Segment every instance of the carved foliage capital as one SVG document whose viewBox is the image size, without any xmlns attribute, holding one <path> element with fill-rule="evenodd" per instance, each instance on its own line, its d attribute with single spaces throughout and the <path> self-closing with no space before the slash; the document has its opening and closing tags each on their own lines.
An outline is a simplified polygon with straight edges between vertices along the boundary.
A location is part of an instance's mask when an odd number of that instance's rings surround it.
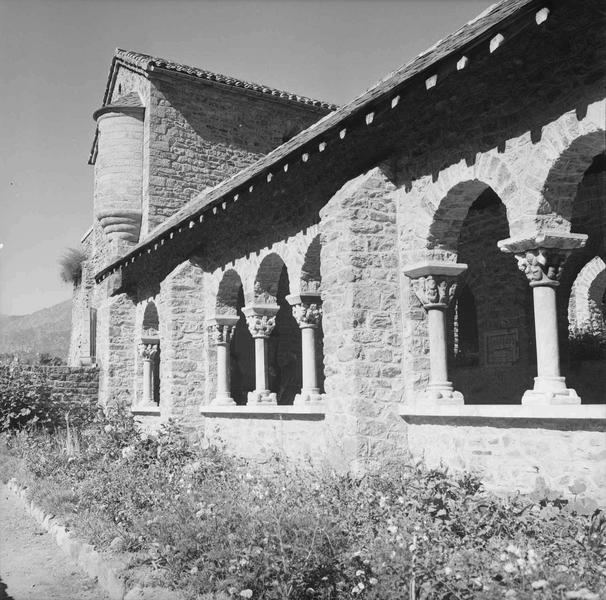
<svg viewBox="0 0 606 600">
<path fill-rule="evenodd" d="M 229 324 L 222 324 L 216 323 L 208 327 L 210 335 L 212 341 L 216 344 L 229 344 L 233 336 L 235 329 L 235 325 Z"/>
<path fill-rule="evenodd" d="M 139 344 L 138 348 L 140 356 L 145 360 L 153 360 L 158 353 L 159 349 L 159 344 L 155 343 L 149 343 L 143 342 Z"/>
<path fill-rule="evenodd" d="M 268 338 L 271 334 L 275 326 L 275 316 L 252 314 L 246 317 L 248 327 L 253 338 Z"/>
<path fill-rule="evenodd" d="M 518 262 L 518 267 L 526 276 L 530 283 L 536 285 L 540 284 L 553 285 L 557 285 L 561 275 L 563 265 L 571 251 L 563 249 L 554 249 L 537 248 L 514 254 Z"/>
<path fill-rule="evenodd" d="M 320 304 L 314 303 L 306 303 L 303 302 L 292 305 L 292 312 L 295 319 L 300 327 L 316 327 L 320 324 L 322 316 L 322 308 Z"/>
<path fill-rule="evenodd" d="M 447 307 L 453 298 L 456 290 L 457 280 L 456 276 L 440 275 L 436 275 L 423 276 L 412 279 L 413 290 L 423 305 L 424 306 L 436 305 Z"/>
</svg>

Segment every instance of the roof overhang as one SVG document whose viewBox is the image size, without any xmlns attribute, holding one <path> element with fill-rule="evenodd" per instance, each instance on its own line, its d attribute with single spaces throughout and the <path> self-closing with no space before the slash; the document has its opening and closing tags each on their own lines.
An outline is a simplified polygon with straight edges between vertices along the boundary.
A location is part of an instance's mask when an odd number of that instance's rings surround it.
<svg viewBox="0 0 606 600">
<path fill-rule="evenodd" d="M 288 177 L 289 164 L 308 162 L 311 155 L 323 153 L 329 154 L 340 151 L 339 140 L 344 140 L 357 130 L 370 127 L 398 108 L 401 98 L 412 89 L 422 85 L 429 94 L 445 75 L 464 70 L 477 53 L 486 51 L 486 43 L 490 53 L 496 52 L 499 47 L 528 27 L 540 27 L 554 2 L 546 0 L 507 0 L 496 5 L 382 80 L 348 104 L 329 114 L 255 163 L 210 190 L 206 190 L 155 229 L 129 252 L 97 273 L 95 277 L 98 284 L 109 276 L 134 263 L 141 257 L 156 251 L 167 242 L 202 223 L 209 215 L 226 209 L 229 204 L 243 201 L 259 186 L 270 185 L 277 174 Z"/>
</svg>

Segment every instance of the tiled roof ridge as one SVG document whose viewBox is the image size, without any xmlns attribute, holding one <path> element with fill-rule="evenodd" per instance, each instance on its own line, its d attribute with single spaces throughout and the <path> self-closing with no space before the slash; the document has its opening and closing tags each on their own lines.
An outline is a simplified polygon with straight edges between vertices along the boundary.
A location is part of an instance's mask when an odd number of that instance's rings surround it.
<svg viewBox="0 0 606 600">
<path fill-rule="evenodd" d="M 116 48 L 114 57 L 117 61 L 145 72 L 151 72 L 157 68 L 186 74 L 200 79 L 264 94 L 281 99 L 327 110 L 336 110 L 339 106 L 328 102 L 277 89 L 264 85 L 246 81 L 233 77 L 172 61 L 162 58 L 138 52 Z"/>
</svg>

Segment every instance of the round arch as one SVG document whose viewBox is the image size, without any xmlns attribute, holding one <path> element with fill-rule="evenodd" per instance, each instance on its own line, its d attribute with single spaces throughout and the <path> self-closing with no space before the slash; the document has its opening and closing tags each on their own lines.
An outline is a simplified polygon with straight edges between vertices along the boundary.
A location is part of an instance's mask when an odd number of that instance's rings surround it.
<svg viewBox="0 0 606 600">
<path fill-rule="evenodd" d="M 284 260 L 276 253 L 272 252 L 263 258 L 258 268 L 255 278 L 253 292 L 253 299 L 255 303 L 264 304 L 275 304 L 277 301 L 279 284 L 283 268 L 286 266 Z"/>
<path fill-rule="evenodd" d="M 236 315 L 238 311 L 238 302 L 242 287 L 242 282 L 238 273 L 233 269 L 228 269 L 223 275 L 219 284 L 216 297 L 215 308 L 216 314 Z"/>
</svg>

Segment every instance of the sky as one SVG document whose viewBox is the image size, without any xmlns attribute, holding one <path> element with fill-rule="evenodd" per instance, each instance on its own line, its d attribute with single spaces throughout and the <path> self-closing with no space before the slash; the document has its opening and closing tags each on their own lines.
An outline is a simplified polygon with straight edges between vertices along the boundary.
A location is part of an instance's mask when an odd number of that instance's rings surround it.
<svg viewBox="0 0 606 600">
<path fill-rule="evenodd" d="M 95 128 L 91 113 L 101 104 L 113 51 L 118 46 L 339 104 L 350 101 L 386 75 L 490 6 L 491 0 L 91 0 L 0 0 L 0 251 L 0 314 L 26 314 L 71 298 L 71 287 L 60 281 L 58 261 L 67 248 L 76 247 L 92 223 L 92 168 L 87 162 Z"/>
</svg>

